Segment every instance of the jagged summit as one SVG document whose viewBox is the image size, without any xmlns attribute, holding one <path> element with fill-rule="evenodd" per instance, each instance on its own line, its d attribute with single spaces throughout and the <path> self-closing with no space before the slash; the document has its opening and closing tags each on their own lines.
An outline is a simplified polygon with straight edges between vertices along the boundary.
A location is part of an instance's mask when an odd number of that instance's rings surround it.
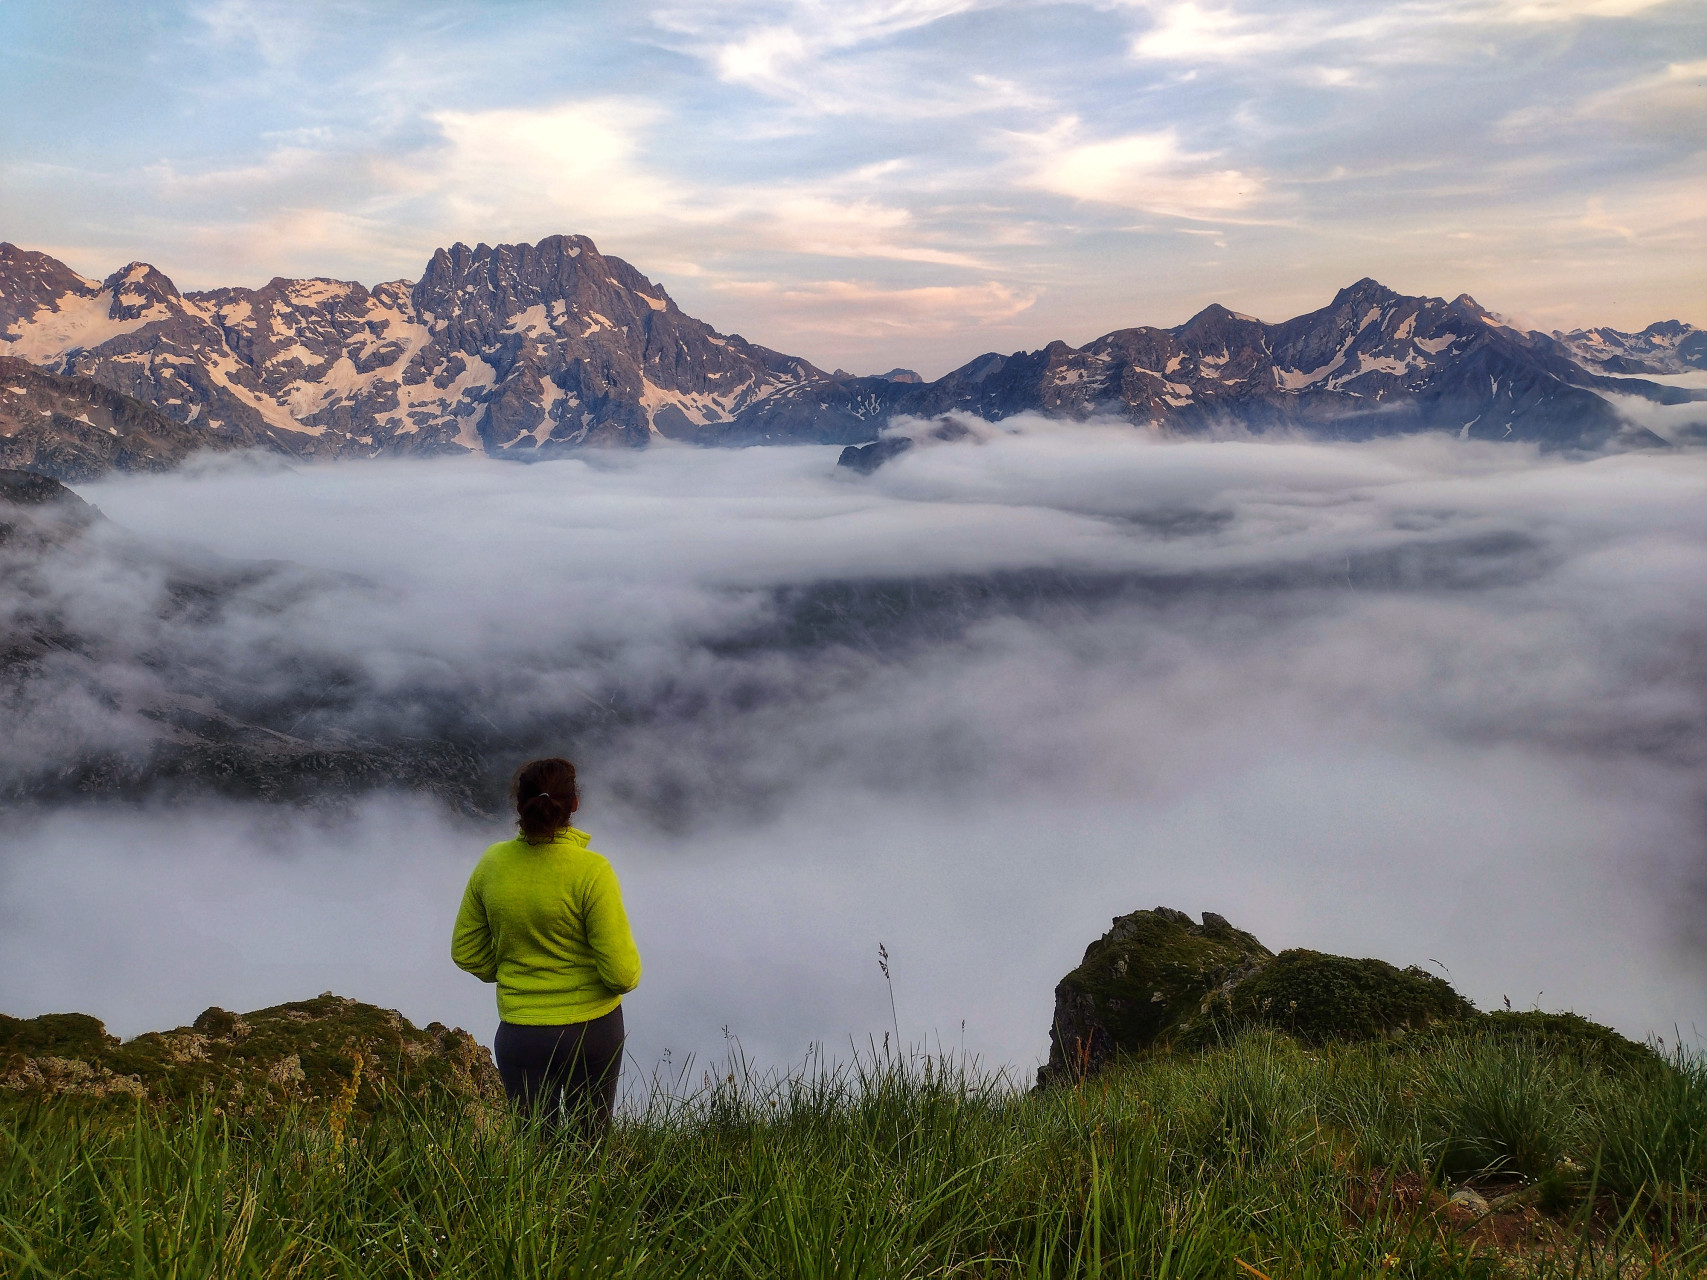
<svg viewBox="0 0 1707 1280">
<path fill-rule="evenodd" d="M 1366 276 L 1339 290 L 1329 308 L 1364 305 L 1386 305 L 1404 296 L 1371 277 Z"/>
<path fill-rule="evenodd" d="M 1323 309 L 1271 324 L 1214 302 L 1176 328 L 1120 328 L 1078 348 L 1057 340 L 1033 352 L 986 353 L 930 384 L 908 369 L 859 378 L 760 346 L 686 315 L 663 287 L 582 235 L 552 235 L 532 244 L 456 244 L 434 251 L 418 279 L 377 284 L 277 277 L 261 287 L 181 292 L 167 275 L 139 260 L 96 283 L 48 255 L 0 243 L 0 351 L 66 377 L 81 377 L 145 403 L 185 428 L 307 456 L 466 452 L 535 459 L 594 445 L 635 447 L 662 438 L 705 444 L 868 443 L 894 416 L 964 411 L 996 419 L 1027 411 L 1075 417 L 1109 413 L 1169 433 L 1290 430 L 1342 438 L 1441 428 L 1476 438 L 1534 440 L 1556 445 L 1599 444 L 1622 429 L 1605 392 L 1681 401 L 1707 394 L 1641 380 L 1707 366 L 1707 334 L 1679 321 L 1662 322 L 1634 335 L 1601 328 L 1546 336 L 1510 327 L 1469 298 L 1406 297 L 1367 276 L 1340 290 Z M 68 422 L 82 411 L 66 401 Z"/>
<path fill-rule="evenodd" d="M 721 333 L 681 312 L 667 293 L 623 260 L 603 255 L 586 236 L 551 236 L 535 244 L 455 245 L 434 252 L 418 282 L 397 281 L 368 288 L 352 281 L 274 279 L 260 289 L 226 288 L 182 294 L 168 277 L 146 263 L 132 263 L 95 285 L 48 257 L 8 246 L 0 254 L 0 353 L 20 356 L 64 374 L 81 375 L 148 402 L 182 423 L 249 432 L 300 455 L 468 451 L 543 453 L 595 444 L 641 445 L 654 435 L 693 438 L 782 387 L 828 377 L 809 363 Z"/>
</svg>

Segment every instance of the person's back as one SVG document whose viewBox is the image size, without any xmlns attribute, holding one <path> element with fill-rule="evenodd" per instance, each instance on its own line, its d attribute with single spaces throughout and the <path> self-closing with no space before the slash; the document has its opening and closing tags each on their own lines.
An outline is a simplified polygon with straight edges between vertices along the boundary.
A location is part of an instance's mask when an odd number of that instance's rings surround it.
<svg viewBox="0 0 1707 1280">
<path fill-rule="evenodd" d="M 587 847 L 587 834 L 567 825 L 578 804 L 573 766 L 563 759 L 535 761 L 518 772 L 515 789 L 522 835 L 488 847 L 470 877 L 453 934 L 452 958 L 458 966 L 496 985 L 501 1022 L 495 1042 L 497 1065 L 511 1100 L 528 1113 L 543 1108 L 547 1124 L 554 1123 L 560 1102 L 581 1113 L 596 1127 L 608 1121 L 615 1099 L 623 1038 L 621 997 L 638 985 L 641 969 L 615 874 L 603 857 Z"/>
</svg>

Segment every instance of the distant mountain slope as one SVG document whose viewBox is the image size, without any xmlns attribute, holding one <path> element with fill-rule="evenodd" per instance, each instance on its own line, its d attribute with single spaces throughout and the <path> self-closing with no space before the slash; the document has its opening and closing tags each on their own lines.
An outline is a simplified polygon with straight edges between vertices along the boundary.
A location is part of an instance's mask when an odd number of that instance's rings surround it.
<svg viewBox="0 0 1707 1280">
<path fill-rule="evenodd" d="M 1653 324 L 1634 334 L 1603 327 L 1564 333 L 1556 331 L 1552 336 L 1583 366 L 1614 375 L 1668 375 L 1707 370 L 1707 332 L 1674 320 Z"/>
<path fill-rule="evenodd" d="M 1289 430 L 1343 439 L 1438 428 L 1473 438 L 1527 440 L 1562 446 L 1599 445 L 1622 428 L 1607 391 L 1675 404 L 1707 394 L 1643 379 L 1707 366 L 1707 333 L 1672 320 L 1631 335 L 1603 328 L 1549 336 L 1508 326 L 1471 300 L 1405 297 L 1367 278 L 1341 291 L 1326 308 L 1274 325 L 1213 305 L 1179 327 L 1119 329 L 1077 349 L 1058 341 L 1036 351 L 984 355 L 930 384 L 906 370 L 857 378 L 723 334 L 682 312 L 663 289 L 583 236 L 552 236 L 535 245 L 457 246 L 435 252 L 418 283 L 275 279 L 264 287 L 183 294 L 158 270 L 137 262 L 96 283 L 48 256 L 0 243 L 0 352 L 134 396 L 189 429 L 308 456 L 462 452 L 533 458 L 592 445 L 639 446 L 658 436 L 710 445 L 870 442 L 893 416 L 965 411 L 996 419 L 1027 411 L 1076 417 L 1110 413 L 1158 430 L 1187 434 Z"/>
<path fill-rule="evenodd" d="M 0 356 L 0 468 L 26 469 L 72 482 L 91 479 L 113 469 L 124 471 L 170 470 L 195 450 L 264 445 L 270 442 L 240 428 L 227 427 L 215 431 L 178 422 L 156 408 L 85 377 L 65 377 L 51 374 L 21 359 Z"/>
<path fill-rule="evenodd" d="M 1038 351 L 980 357 L 934 383 L 914 387 L 865 378 L 780 392 L 740 424 L 756 439 L 780 439 L 808 430 L 809 420 L 871 421 L 899 413 L 926 416 L 961 410 L 994 420 L 1025 411 L 1080 418 L 1108 412 L 1142 425 L 1187 434 L 1297 430 L 1321 437 L 1360 438 L 1428 429 L 1451 430 L 1467 438 L 1538 441 L 1556 446 L 1599 445 L 1621 429 L 1619 414 L 1600 392 L 1611 390 L 1673 404 L 1707 394 L 1635 379 L 1611 379 L 1580 365 L 1561 341 L 1506 325 L 1465 295 L 1453 300 L 1407 297 L 1366 278 L 1341 291 L 1327 307 L 1279 324 L 1267 324 L 1214 304 L 1175 329 L 1145 327 L 1116 331 L 1076 349 L 1058 341 Z"/>
</svg>

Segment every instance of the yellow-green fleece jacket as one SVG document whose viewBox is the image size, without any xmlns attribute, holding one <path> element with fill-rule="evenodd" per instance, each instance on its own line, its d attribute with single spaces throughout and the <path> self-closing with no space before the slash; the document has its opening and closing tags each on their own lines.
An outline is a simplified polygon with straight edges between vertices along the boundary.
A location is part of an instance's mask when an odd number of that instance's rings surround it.
<svg viewBox="0 0 1707 1280">
<path fill-rule="evenodd" d="M 504 1022 L 526 1025 L 557 1025 L 591 1020 L 610 1012 L 640 983 L 641 965 L 614 872 L 606 859 L 587 847 L 588 834 L 572 827 L 548 843 L 531 844 L 519 838 L 492 845 L 484 853 L 468 881 L 454 929 L 451 954 L 455 964 L 486 982 L 496 982 L 498 1012 Z"/>
</svg>

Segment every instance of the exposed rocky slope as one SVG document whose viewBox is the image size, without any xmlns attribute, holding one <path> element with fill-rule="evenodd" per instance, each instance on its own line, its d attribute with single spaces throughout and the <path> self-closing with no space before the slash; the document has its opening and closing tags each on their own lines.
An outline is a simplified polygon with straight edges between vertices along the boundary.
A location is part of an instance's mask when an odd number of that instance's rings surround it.
<svg viewBox="0 0 1707 1280">
<path fill-rule="evenodd" d="M 1626 1062 L 1651 1058 L 1651 1051 L 1573 1014 L 1479 1013 L 1443 979 L 1414 966 L 1401 970 L 1379 959 L 1351 959 L 1298 948 L 1275 954 L 1216 913 L 1204 913 L 1201 925 L 1181 911 L 1159 907 L 1115 918 L 1109 931 L 1087 948 L 1083 961 L 1057 985 L 1048 1063 L 1040 1071 L 1040 1084 L 1066 1083 L 1097 1072 L 1121 1054 L 1166 1047 L 1196 1047 L 1210 1042 L 1226 1031 L 1254 1025 L 1272 1027 L 1311 1041 L 1373 1039 L 1443 1027 L 1503 1034 L 1520 1033 L 1562 1049 Z"/>
<path fill-rule="evenodd" d="M 26 555 L 38 555 L 48 548 L 62 546 L 74 540 L 87 528 L 101 518 L 99 511 L 79 498 L 56 479 L 30 471 L 0 469 L 0 547 L 6 550 L 12 563 Z"/>
<path fill-rule="evenodd" d="M 195 451 L 272 445 L 272 441 L 239 427 L 206 428 L 178 422 L 156 408 L 87 377 L 54 375 L 21 359 L 0 356 L 0 467 L 30 470 L 71 482 L 93 479 L 111 470 L 141 472 L 169 470 Z"/>
<path fill-rule="evenodd" d="M 1549 336 L 1508 326 L 1469 299 L 1408 298 L 1365 278 L 1339 293 L 1326 308 L 1272 325 L 1214 305 L 1178 327 L 1120 329 L 1077 349 L 1056 341 L 1038 351 L 983 355 L 930 384 L 906 369 L 860 378 L 760 347 L 685 315 L 662 288 L 581 236 L 552 236 L 535 245 L 457 246 L 436 251 L 420 279 L 373 286 L 315 278 L 185 294 L 153 266 L 136 262 L 96 282 L 48 256 L 0 243 L 0 352 L 137 397 L 182 425 L 307 456 L 479 451 L 531 459 L 590 445 L 637 446 L 662 437 L 713 445 L 805 442 L 865 444 L 898 414 L 929 417 L 956 410 L 997 420 L 1025 410 L 1077 418 L 1106 412 L 1161 431 L 1195 433 L 1288 430 L 1351 438 L 1425 429 L 1448 429 L 1470 438 L 1533 440 L 1561 446 L 1598 445 L 1621 430 L 1608 390 L 1674 404 L 1707 394 L 1636 377 L 1703 367 L 1707 333 L 1671 320 L 1630 335 L 1603 328 Z"/>
<path fill-rule="evenodd" d="M 502 1103 L 503 1091 L 489 1052 L 465 1031 L 435 1023 L 419 1029 L 396 1012 L 326 993 L 315 999 L 284 1004 L 239 1015 L 215 1007 L 205 1010 L 190 1026 L 144 1034 L 121 1044 L 95 1017 L 72 1013 L 19 1019 L 0 1014 L 0 1098 L 67 1096 L 177 1104 L 216 1098 L 229 1114 L 252 1115 L 296 1104 L 329 1110 L 343 1122 L 354 1114 L 375 1110 L 387 1091 L 414 1097 L 441 1090 L 479 1102 Z"/>
</svg>

